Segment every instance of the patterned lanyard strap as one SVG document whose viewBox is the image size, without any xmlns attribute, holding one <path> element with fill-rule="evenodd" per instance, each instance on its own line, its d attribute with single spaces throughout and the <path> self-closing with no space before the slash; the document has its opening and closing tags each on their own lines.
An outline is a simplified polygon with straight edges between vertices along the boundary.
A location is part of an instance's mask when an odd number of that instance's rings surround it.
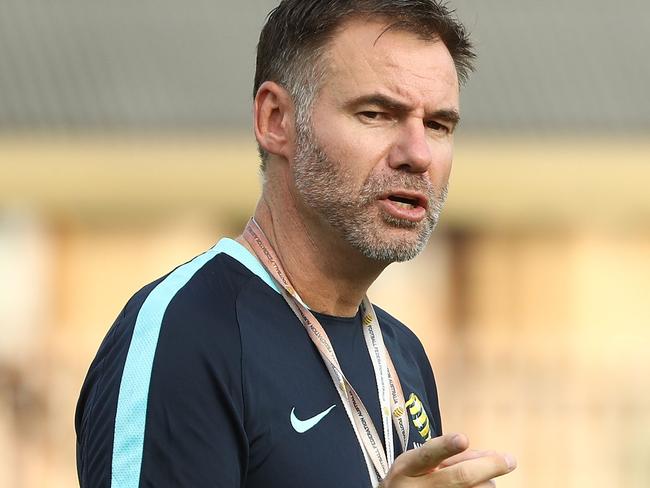
<svg viewBox="0 0 650 488">
<path fill-rule="evenodd" d="M 331 343 L 323 327 L 304 303 L 290 282 L 268 240 L 254 219 L 251 219 L 244 230 L 244 237 L 254 251 L 260 261 L 278 284 L 284 298 L 304 327 L 320 354 L 334 383 L 363 452 L 373 486 L 386 476 L 395 458 L 391 417 L 401 442 L 403 453 L 407 449 L 409 426 L 402 388 L 393 363 L 385 346 L 377 317 L 374 310 L 367 297 L 362 300 L 361 307 L 364 337 L 371 357 L 379 396 L 382 424 L 386 446 L 385 451 L 380 438 L 369 414 L 361 399 L 343 373 Z"/>
</svg>

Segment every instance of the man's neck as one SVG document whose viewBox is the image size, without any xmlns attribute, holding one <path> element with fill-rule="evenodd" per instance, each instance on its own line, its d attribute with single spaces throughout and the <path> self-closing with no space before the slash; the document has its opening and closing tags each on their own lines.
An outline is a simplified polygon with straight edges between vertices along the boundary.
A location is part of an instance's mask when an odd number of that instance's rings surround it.
<svg viewBox="0 0 650 488">
<path fill-rule="evenodd" d="M 270 242 L 291 283 L 307 306 L 314 311 L 334 316 L 349 317 L 356 315 L 359 306 L 369 287 L 385 267 L 384 264 L 371 261 L 354 249 L 330 229 L 323 228 L 324 224 L 319 224 L 299 215 L 298 211 L 291 205 L 284 205 L 282 209 L 273 209 L 277 202 L 269 201 L 264 194 L 258 203 L 254 218 Z M 243 236 L 238 236 L 237 241 L 253 252 L 250 246 Z"/>
</svg>

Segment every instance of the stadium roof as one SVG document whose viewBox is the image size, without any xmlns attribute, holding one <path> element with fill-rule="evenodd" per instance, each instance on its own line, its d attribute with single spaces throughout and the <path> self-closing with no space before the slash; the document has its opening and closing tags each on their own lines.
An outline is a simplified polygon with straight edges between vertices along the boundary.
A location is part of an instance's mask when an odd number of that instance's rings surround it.
<svg viewBox="0 0 650 488">
<path fill-rule="evenodd" d="M 91 2 L 84 0 L 0 0 L 0 132 L 27 131 L 106 131 L 129 132 L 181 130 L 248 129 L 256 39 L 267 12 L 277 3 L 273 0 L 230 2 L 211 0 L 154 0 Z M 650 129 L 650 104 L 646 93 L 650 83 L 648 36 L 650 29 L 650 3 L 636 0 L 619 3 L 601 0 L 502 0 L 491 2 L 460 0 L 451 3 L 476 38 L 479 53 L 478 68 L 463 93 L 463 123 L 465 131 L 495 133 L 506 131 L 560 134 L 591 131 L 642 133 Z"/>
</svg>

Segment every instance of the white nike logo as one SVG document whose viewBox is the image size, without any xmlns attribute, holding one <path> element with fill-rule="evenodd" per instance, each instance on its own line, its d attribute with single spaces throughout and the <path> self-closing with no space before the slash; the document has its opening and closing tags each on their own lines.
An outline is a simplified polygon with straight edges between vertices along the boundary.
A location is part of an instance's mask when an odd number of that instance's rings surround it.
<svg viewBox="0 0 650 488">
<path fill-rule="evenodd" d="M 303 433 L 311 429 L 323 419 L 336 405 L 333 405 L 326 410 L 308 419 L 304 420 L 298 419 L 295 415 L 295 407 L 291 409 L 290 418 L 291 424 L 295 431 L 299 433 Z"/>
</svg>

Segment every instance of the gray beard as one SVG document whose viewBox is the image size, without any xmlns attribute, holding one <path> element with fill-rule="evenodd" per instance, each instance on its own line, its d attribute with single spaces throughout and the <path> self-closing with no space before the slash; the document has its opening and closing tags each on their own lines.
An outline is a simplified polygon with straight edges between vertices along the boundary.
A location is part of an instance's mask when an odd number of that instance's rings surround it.
<svg viewBox="0 0 650 488">
<path fill-rule="evenodd" d="M 293 166 L 295 186 L 306 206 L 314 210 L 354 248 L 367 258 L 387 263 L 407 261 L 417 256 L 425 246 L 436 226 L 447 194 L 446 185 L 436 194 L 431 182 L 424 176 L 406 172 L 393 172 L 389 174 L 371 174 L 358 191 L 355 185 L 350 168 L 331 160 L 316 141 L 311 130 L 302 126 L 298 133 L 296 154 Z M 389 190 L 399 188 L 422 192 L 427 196 L 429 203 L 425 220 L 421 222 L 413 222 L 391 216 L 381 212 L 379 218 L 371 207 L 380 195 Z M 393 228 L 412 229 L 418 233 L 411 238 L 396 239 L 388 236 L 378 219 Z"/>
</svg>

